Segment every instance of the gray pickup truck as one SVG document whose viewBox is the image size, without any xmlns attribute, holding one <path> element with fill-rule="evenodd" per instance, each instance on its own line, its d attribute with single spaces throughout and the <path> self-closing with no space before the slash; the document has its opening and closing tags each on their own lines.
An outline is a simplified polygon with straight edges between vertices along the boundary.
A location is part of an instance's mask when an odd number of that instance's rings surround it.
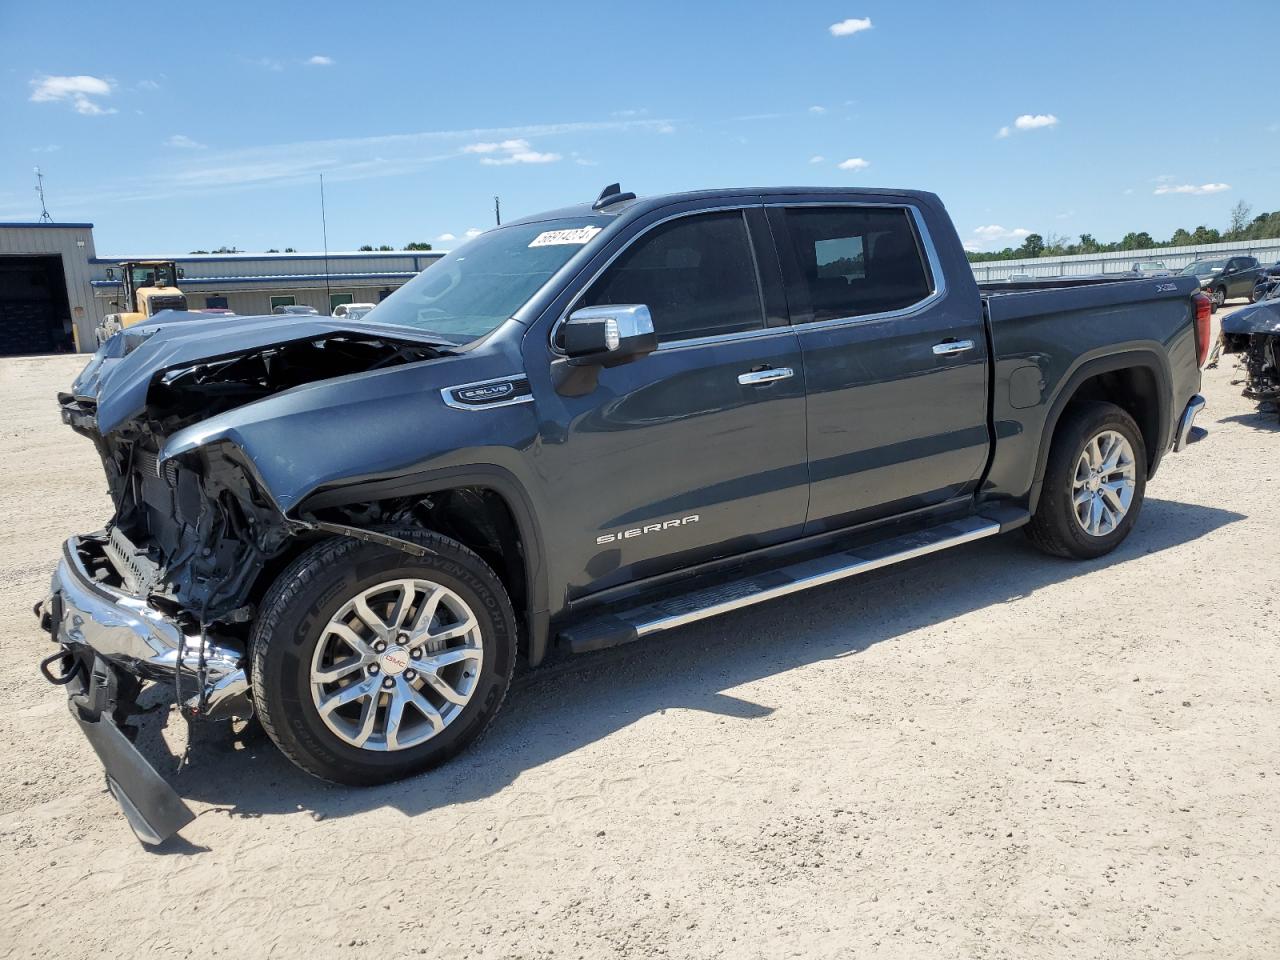
<svg viewBox="0 0 1280 960">
<path fill-rule="evenodd" d="M 980 289 L 947 213 L 934 194 L 901 190 L 786 188 L 718 190 L 639 198 L 612 185 L 596 200 L 491 229 L 438 261 L 356 323 L 328 317 L 161 318 L 113 336 L 60 400 L 64 421 L 98 446 L 116 510 L 102 530 L 69 538 L 40 615 L 58 647 L 41 669 L 69 692 L 73 714 L 103 760 L 110 784 L 140 838 L 157 843 L 187 822 L 189 810 L 130 742 L 127 723 L 143 684 L 163 683 L 187 717 L 257 717 L 285 756 L 312 775 L 348 784 L 376 784 L 434 767 L 476 739 L 497 714 L 516 669 L 646 638 L 692 622 L 1022 527 L 1045 552 L 1082 560 L 1108 553 L 1129 534 L 1162 456 L 1192 439 L 1211 308 L 1196 277 L 1011 283 Z"/>
</svg>

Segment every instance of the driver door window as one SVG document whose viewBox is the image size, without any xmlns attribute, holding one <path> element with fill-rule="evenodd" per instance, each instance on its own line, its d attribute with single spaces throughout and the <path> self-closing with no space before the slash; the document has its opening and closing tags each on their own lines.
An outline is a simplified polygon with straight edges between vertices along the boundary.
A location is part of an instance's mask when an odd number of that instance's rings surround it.
<svg viewBox="0 0 1280 960">
<path fill-rule="evenodd" d="M 681 217 L 652 229 L 624 252 L 589 289 L 577 306 L 640 304 L 648 306 L 660 341 L 665 343 L 763 329 L 764 315 L 756 270 L 743 211 Z"/>
</svg>

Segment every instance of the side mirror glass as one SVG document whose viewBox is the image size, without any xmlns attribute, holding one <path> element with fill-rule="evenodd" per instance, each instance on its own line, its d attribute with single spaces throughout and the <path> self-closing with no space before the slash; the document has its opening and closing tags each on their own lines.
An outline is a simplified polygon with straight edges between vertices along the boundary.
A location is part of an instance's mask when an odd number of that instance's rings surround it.
<svg viewBox="0 0 1280 960">
<path fill-rule="evenodd" d="M 583 308 L 573 312 L 561 328 L 564 350 L 572 365 L 597 365 L 611 367 L 643 357 L 657 349 L 658 343 L 649 308 L 642 304 L 606 305 Z"/>
</svg>

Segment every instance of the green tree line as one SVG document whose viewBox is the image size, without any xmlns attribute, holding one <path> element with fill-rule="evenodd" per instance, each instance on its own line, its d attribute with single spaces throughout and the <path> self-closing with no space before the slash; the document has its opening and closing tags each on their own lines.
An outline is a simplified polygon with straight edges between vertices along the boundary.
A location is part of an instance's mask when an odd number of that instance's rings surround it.
<svg viewBox="0 0 1280 960">
<path fill-rule="evenodd" d="M 1020 247 L 988 252 L 968 252 L 969 262 L 978 262 L 1137 250 L 1239 241 L 1280 238 L 1280 210 L 1252 217 L 1252 207 L 1242 200 L 1232 208 L 1230 225 L 1223 231 L 1202 225 L 1190 231 L 1179 227 L 1168 240 L 1157 241 L 1146 231 L 1127 233 L 1121 240 L 1108 243 L 1099 242 L 1090 234 L 1081 234 L 1075 243 L 1068 236 L 1029 234 Z"/>
</svg>

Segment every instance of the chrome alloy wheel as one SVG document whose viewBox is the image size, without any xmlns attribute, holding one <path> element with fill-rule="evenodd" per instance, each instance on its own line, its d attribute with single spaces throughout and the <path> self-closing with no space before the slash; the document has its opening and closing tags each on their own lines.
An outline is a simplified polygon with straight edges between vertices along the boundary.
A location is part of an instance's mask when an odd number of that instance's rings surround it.
<svg viewBox="0 0 1280 960">
<path fill-rule="evenodd" d="M 1097 537 L 1106 536 L 1116 529 L 1130 509 L 1136 486 L 1136 466 L 1132 446 L 1124 436 L 1115 431 L 1107 430 L 1093 437 L 1086 445 L 1078 461 L 1072 485 L 1073 512 L 1079 525 L 1087 534 Z"/>
<path fill-rule="evenodd" d="M 425 579 L 392 580 L 369 588 L 344 604 L 325 627 L 313 654 L 310 673 L 312 700 L 325 726 L 346 743 L 365 750 L 392 751 L 415 747 L 439 733 L 461 713 L 476 690 L 484 655 L 479 623 L 469 606 L 452 590 Z"/>
</svg>

